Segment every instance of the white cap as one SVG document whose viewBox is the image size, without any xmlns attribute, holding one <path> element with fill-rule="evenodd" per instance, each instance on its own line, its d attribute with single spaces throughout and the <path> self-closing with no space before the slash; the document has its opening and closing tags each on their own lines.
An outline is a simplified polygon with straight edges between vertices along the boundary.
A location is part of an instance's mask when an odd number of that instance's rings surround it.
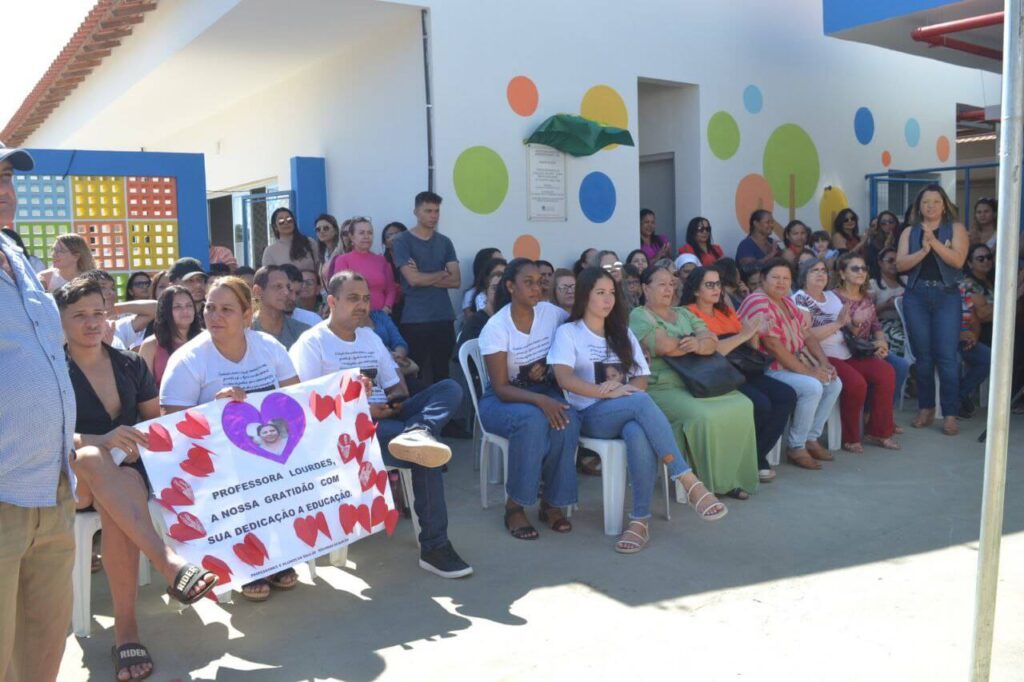
<svg viewBox="0 0 1024 682">
<path fill-rule="evenodd" d="M 702 264 L 697 256 L 691 253 L 686 253 L 678 256 L 675 261 L 676 268 L 679 269 L 688 264 L 692 264 L 699 267 Z"/>
<path fill-rule="evenodd" d="M 22 171 L 31 171 L 34 167 L 34 162 L 31 156 L 26 150 L 19 148 L 8 148 L 0 141 L 0 161 L 9 161 L 15 170 Z"/>
</svg>

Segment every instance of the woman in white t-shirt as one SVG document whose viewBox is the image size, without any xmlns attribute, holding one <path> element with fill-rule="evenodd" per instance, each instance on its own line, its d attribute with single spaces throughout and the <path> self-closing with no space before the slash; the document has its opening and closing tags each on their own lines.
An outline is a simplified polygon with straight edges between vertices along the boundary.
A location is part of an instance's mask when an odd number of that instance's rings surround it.
<svg viewBox="0 0 1024 682">
<path fill-rule="evenodd" d="M 531 540 L 539 536 L 527 517 L 523 507 L 536 503 L 539 495 L 539 482 L 543 480 L 544 498 L 540 504 L 539 519 L 560 534 L 571 531 L 572 525 L 560 509 L 577 502 L 577 487 L 575 461 L 580 423 L 576 411 L 568 405 L 553 380 L 547 358 L 556 330 L 567 318 L 566 311 L 541 300 L 541 275 L 538 267 L 529 259 L 517 258 L 508 263 L 498 287 L 495 305 L 498 310 L 485 325 L 478 340 L 491 384 L 479 404 L 481 422 L 486 431 L 509 439 L 505 526 L 516 539 Z"/>
<path fill-rule="evenodd" d="M 727 513 L 726 507 L 706 489 L 687 464 L 677 444 L 670 424 L 664 414 L 645 391 L 649 369 L 641 348 L 628 323 L 629 312 L 623 291 L 608 272 L 596 267 L 584 269 L 577 278 L 575 303 L 568 322 L 558 329 L 547 359 L 569 402 L 580 414 L 582 434 L 593 438 L 625 440 L 633 503 L 629 524 L 614 547 L 619 553 L 636 553 L 648 544 L 651 500 L 659 463 L 668 465 L 670 479 L 681 481 L 688 494 L 696 489 L 696 510 L 704 520 L 719 519 Z"/>
<path fill-rule="evenodd" d="M 160 388 L 160 404 L 164 415 L 223 398 L 244 402 L 248 392 L 259 392 L 292 385 L 300 381 L 285 348 L 270 335 L 252 330 L 253 303 L 250 289 L 240 277 L 228 276 L 214 280 L 207 293 L 204 312 L 207 330 L 179 348 L 169 359 Z M 252 601 L 265 601 L 269 596 L 270 588 L 291 589 L 298 583 L 294 569 L 289 568 L 270 577 L 245 584 L 242 589 L 243 596 Z"/>
</svg>

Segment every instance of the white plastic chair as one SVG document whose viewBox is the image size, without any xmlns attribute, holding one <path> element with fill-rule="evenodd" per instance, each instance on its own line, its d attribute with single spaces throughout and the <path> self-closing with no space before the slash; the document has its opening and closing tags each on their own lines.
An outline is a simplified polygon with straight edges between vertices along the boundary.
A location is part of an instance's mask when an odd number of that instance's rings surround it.
<svg viewBox="0 0 1024 682">
<path fill-rule="evenodd" d="M 842 444 L 841 412 L 840 411 L 840 400 L 837 398 L 832 411 L 826 423 L 826 433 L 827 447 L 831 452 L 840 449 Z"/>
<path fill-rule="evenodd" d="M 899 296 L 894 299 L 894 305 L 904 331 L 904 340 L 903 357 L 908 360 L 912 366 L 915 362 L 915 358 L 913 354 L 910 341 L 909 330 L 904 313 L 903 300 L 904 296 Z M 935 417 L 941 419 L 943 416 L 941 408 L 939 375 L 936 367 L 935 374 Z M 901 389 L 900 410 L 903 406 L 902 399 L 902 392 L 905 385 Z"/>
<path fill-rule="evenodd" d="M 479 474 L 482 508 L 488 508 L 488 495 L 489 473 L 492 467 L 496 470 L 500 469 L 503 475 L 502 482 L 507 476 L 508 439 L 487 432 L 480 420 L 479 398 L 476 392 L 476 385 L 469 370 L 469 360 L 472 360 L 478 371 L 482 389 L 486 391 L 489 381 L 483 359 L 479 349 L 478 339 L 466 341 L 459 350 L 459 363 L 466 378 L 475 414 L 475 422 L 479 428 L 480 438 L 479 463 Z"/>
<path fill-rule="evenodd" d="M 622 533 L 627 475 L 627 455 L 626 442 L 620 439 L 608 440 L 580 436 L 579 441 L 580 447 L 588 449 L 597 454 L 601 461 L 602 496 L 603 500 L 604 529 L 605 535 L 618 535 Z M 666 466 L 662 465 L 666 520 L 671 518 L 668 471 Z"/>
</svg>

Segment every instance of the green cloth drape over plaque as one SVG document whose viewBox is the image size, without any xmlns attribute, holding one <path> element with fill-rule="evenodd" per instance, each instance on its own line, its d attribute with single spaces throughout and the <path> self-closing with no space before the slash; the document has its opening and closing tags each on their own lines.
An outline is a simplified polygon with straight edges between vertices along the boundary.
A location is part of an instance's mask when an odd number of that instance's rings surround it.
<svg viewBox="0 0 1024 682">
<path fill-rule="evenodd" d="M 526 142 L 544 144 L 577 157 L 591 155 L 611 144 L 634 146 L 633 138 L 628 130 L 610 126 L 603 126 L 596 122 L 577 115 L 567 114 L 558 114 L 548 118 L 537 128 Z"/>
</svg>

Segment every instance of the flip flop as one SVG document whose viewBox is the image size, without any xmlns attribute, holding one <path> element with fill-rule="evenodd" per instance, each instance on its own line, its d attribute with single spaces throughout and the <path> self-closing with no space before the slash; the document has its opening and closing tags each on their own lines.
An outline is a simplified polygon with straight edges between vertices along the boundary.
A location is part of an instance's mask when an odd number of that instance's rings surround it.
<svg viewBox="0 0 1024 682">
<path fill-rule="evenodd" d="M 273 589 L 288 590 L 295 588 L 298 583 L 298 577 L 296 572 L 293 568 L 289 568 L 272 575 L 265 579 Z M 291 580 L 286 581 L 286 578 Z"/>
<path fill-rule="evenodd" d="M 183 604 L 188 605 L 196 603 L 212 590 L 219 580 L 216 574 L 205 570 L 193 564 L 185 564 L 177 573 L 173 582 L 167 589 L 167 594 Z M 200 580 L 205 581 L 205 587 L 196 594 L 190 596 L 191 591 Z"/>
<path fill-rule="evenodd" d="M 119 679 L 120 672 L 129 671 L 132 666 L 144 665 L 148 663 L 151 667 L 149 671 L 137 677 L 129 677 L 130 682 L 148 678 L 155 669 L 154 663 L 146 647 L 139 643 L 133 642 L 111 647 L 111 655 L 115 670 L 115 679 Z"/>
</svg>

